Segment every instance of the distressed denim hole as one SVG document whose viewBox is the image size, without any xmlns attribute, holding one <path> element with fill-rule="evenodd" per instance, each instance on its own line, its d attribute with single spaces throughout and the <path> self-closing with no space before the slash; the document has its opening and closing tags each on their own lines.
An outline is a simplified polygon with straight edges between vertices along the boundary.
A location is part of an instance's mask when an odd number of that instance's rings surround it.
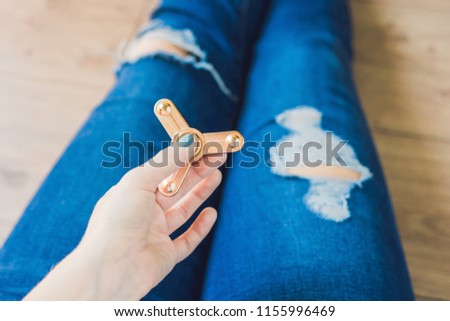
<svg viewBox="0 0 450 321">
<path fill-rule="evenodd" d="M 315 108 L 302 106 L 285 111 L 276 117 L 277 124 L 289 130 L 289 134 L 283 137 L 270 151 L 270 157 L 273 164 L 272 172 L 278 175 L 310 180 L 310 187 L 303 199 L 306 206 L 310 211 L 323 218 L 337 222 L 341 222 L 351 217 L 347 202 L 351 195 L 351 191 L 355 186 L 362 187 L 362 183 L 372 177 L 370 170 L 359 162 L 354 150 L 348 142 L 331 132 L 324 131 L 321 127 L 322 114 Z M 309 149 L 309 153 L 304 153 L 308 145 L 314 147 Z M 289 144 L 290 148 L 279 148 Z M 338 147 L 338 155 L 334 155 Z"/>
</svg>

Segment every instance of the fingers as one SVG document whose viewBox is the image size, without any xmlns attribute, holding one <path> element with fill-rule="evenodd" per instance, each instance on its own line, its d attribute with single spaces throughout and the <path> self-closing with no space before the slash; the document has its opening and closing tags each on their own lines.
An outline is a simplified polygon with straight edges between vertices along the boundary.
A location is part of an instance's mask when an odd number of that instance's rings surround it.
<svg viewBox="0 0 450 321">
<path fill-rule="evenodd" d="M 172 207 L 166 211 L 166 217 L 169 234 L 173 233 L 176 230 L 183 225 L 214 191 L 220 183 L 222 178 L 221 172 L 216 168 L 210 175 L 206 177 Z"/>
<path fill-rule="evenodd" d="M 179 191 L 175 196 L 171 197 L 167 197 L 160 193 L 159 190 L 156 193 L 156 198 L 157 202 L 161 207 L 165 211 L 166 211 L 175 204 L 194 188 L 198 183 L 213 172 L 219 167 L 225 163 L 227 156 L 226 154 L 221 154 L 219 155 L 211 155 L 203 157 L 201 160 L 193 164 L 184 182 Z"/>
<path fill-rule="evenodd" d="M 160 182 L 178 169 L 184 166 L 191 158 L 194 152 L 193 143 L 190 147 L 171 146 L 163 150 L 162 150 L 151 159 L 142 165 L 131 170 L 121 179 L 125 181 L 131 184 L 155 191 Z"/>
<path fill-rule="evenodd" d="M 205 208 L 200 214 L 188 230 L 176 239 L 174 241 L 175 248 L 177 253 L 177 264 L 183 260 L 192 253 L 195 249 L 200 243 L 208 234 L 212 228 L 217 218 L 217 213 L 215 209 L 211 208 Z"/>
</svg>

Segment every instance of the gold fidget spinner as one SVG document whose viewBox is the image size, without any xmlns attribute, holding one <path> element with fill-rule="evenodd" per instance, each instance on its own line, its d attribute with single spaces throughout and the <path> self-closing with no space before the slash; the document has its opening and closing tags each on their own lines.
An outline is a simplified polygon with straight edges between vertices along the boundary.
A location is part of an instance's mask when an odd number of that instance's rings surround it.
<svg viewBox="0 0 450 321">
<path fill-rule="evenodd" d="M 194 140 L 194 154 L 186 165 L 178 170 L 160 183 L 158 187 L 159 191 L 164 195 L 170 197 L 176 195 L 184 181 L 193 162 L 200 160 L 204 156 L 212 154 L 234 152 L 239 151 L 242 147 L 244 143 L 244 137 L 237 131 L 233 131 L 206 133 L 202 133 L 198 130 L 190 127 L 189 126 L 172 101 L 168 99 L 161 99 L 155 104 L 154 111 L 157 117 L 172 140 L 172 144 Z M 212 151 L 207 149 L 213 149 Z"/>
</svg>

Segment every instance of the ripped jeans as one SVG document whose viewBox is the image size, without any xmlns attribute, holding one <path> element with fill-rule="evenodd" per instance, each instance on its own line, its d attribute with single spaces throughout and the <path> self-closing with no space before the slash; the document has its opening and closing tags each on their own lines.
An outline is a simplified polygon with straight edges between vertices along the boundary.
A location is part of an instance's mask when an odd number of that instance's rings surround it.
<svg viewBox="0 0 450 321">
<path fill-rule="evenodd" d="M 191 1 L 165 0 L 153 14 L 151 21 L 125 51 L 114 88 L 94 111 L 63 154 L 33 199 L 2 249 L 0 256 L 0 299 L 20 299 L 46 275 L 50 269 L 76 247 L 83 234 L 96 201 L 132 167 L 137 166 L 162 148 L 160 142 L 168 142 L 168 136 L 153 114 L 153 104 L 163 96 L 173 100 L 190 125 L 204 132 L 224 131 L 237 128 L 249 142 L 262 142 L 265 135 L 270 134 L 273 141 L 294 141 L 294 150 L 310 140 L 323 140 L 327 131 L 336 139 L 348 141 L 341 157 L 360 177 L 354 182 L 292 174 L 283 164 L 266 165 L 283 157 L 276 148 L 267 153 L 255 148 L 261 160 L 249 168 L 238 164 L 247 157 L 245 152 L 234 154 L 232 168 L 227 169 L 223 187 L 210 198 L 206 205 L 218 207 L 219 218 L 213 233 L 190 257 L 175 267 L 171 274 L 143 299 L 153 300 L 411 300 L 413 294 L 384 178 L 372 139 L 358 99 L 351 73 L 351 31 L 348 7 L 344 0 L 295 1 L 291 0 L 239 0 Z M 187 51 L 186 57 L 160 51 L 136 54 L 134 48 L 155 37 Z M 122 158 L 119 166 L 101 166 L 110 163 L 104 144 L 112 141 L 124 143 L 114 151 Z"/>
</svg>

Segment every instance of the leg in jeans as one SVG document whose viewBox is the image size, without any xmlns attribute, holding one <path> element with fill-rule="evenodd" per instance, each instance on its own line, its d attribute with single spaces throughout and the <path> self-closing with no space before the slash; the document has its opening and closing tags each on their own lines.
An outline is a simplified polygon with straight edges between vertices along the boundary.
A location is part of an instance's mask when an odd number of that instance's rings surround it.
<svg viewBox="0 0 450 321">
<path fill-rule="evenodd" d="M 127 62 L 120 68 L 116 85 L 100 106 L 95 109 L 55 166 L 33 199 L 2 249 L 0 253 L 0 299 L 20 299 L 46 275 L 52 267 L 68 254 L 80 241 L 96 201 L 131 168 L 145 161 L 160 149 L 160 142 L 170 140 L 153 113 L 153 105 L 159 99 L 164 97 L 172 99 L 191 126 L 205 132 L 229 130 L 235 127 L 238 111 L 238 98 L 242 85 L 244 60 L 240 46 L 247 41 L 239 37 L 244 31 L 241 16 L 245 7 L 242 1 L 217 1 L 211 2 L 166 0 L 153 15 L 153 22 L 141 32 L 138 39 L 130 46 L 125 58 Z M 199 298 L 208 245 L 205 241 L 190 258 L 178 265 L 170 275 L 155 289 L 149 294 L 148 299 L 192 300 Z M 102 161 L 108 161 L 110 168 L 112 159 L 102 154 L 104 144 L 111 141 L 124 142 L 121 147 L 109 149 L 122 156 L 122 162 L 111 169 L 101 165 Z M 218 197 L 212 197 L 208 205 L 214 205 Z M 155 142 L 143 150 L 147 142 Z"/>
<path fill-rule="evenodd" d="M 404 300 L 414 299 L 387 190 L 379 162 L 356 92 L 351 73 L 351 36 L 348 9 L 345 0 L 324 0 L 310 1 L 274 0 L 255 52 L 239 127 L 247 141 L 262 141 L 265 134 L 270 133 L 273 139 L 294 142 L 294 149 L 308 141 L 322 141 L 326 130 L 349 142 L 342 150 L 342 157 L 354 172 L 362 174 L 359 184 L 343 180 L 343 173 L 333 176 L 298 175 L 281 167 L 270 168 L 262 163 L 252 169 L 239 167 L 239 160 L 249 161 L 245 154 L 234 160 L 234 167 L 230 169 L 222 193 L 219 215 L 206 274 L 203 298 L 210 300 L 234 299 L 305 300 Z M 270 161 L 276 159 L 277 151 L 271 150 Z M 260 149 L 259 156 L 267 158 Z"/>
</svg>

